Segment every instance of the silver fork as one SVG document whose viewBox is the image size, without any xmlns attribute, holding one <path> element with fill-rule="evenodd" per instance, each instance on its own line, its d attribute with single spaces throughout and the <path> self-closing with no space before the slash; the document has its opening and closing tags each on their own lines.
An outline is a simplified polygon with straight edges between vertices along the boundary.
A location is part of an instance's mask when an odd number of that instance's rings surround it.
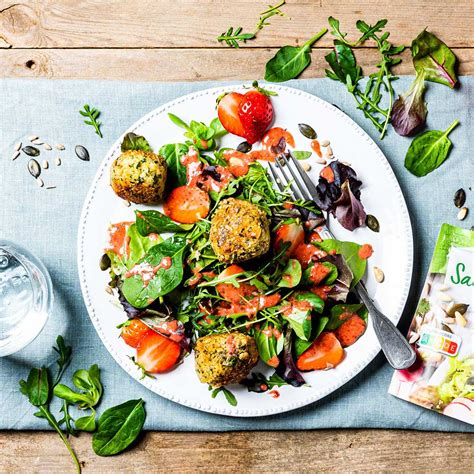
<svg viewBox="0 0 474 474">
<path fill-rule="evenodd" d="M 391 321 L 378 309 L 369 295 L 365 286 L 361 280 L 355 287 L 353 291 L 366 306 L 371 316 L 374 329 L 382 349 L 390 365 L 395 369 L 406 369 L 413 365 L 416 359 L 416 354 L 406 339 Z M 276 160 L 276 164 L 280 172 L 280 176 L 272 163 L 269 163 L 269 169 L 274 182 L 281 191 L 289 188 L 296 199 L 313 200 L 317 193 L 316 187 L 302 167 L 300 163 L 289 153 L 290 160 L 283 154 L 278 156 Z M 334 239 L 334 237 L 325 224 L 317 229 L 323 239 Z"/>
</svg>

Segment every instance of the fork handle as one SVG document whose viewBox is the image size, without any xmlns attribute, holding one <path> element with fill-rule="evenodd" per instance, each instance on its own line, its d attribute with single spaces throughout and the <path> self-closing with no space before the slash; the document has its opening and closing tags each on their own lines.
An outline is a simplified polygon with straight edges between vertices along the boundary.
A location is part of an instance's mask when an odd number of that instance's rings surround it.
<svg viewBox="0 0 474 474">
<path fill-rule="evenodd" d="M 370 297 L 363 283 L 359 282 L 355 287 L 355 291 L 366 306 L 372 319 L 374 329 L 382 349 L 390 365 L 395 369 L 406 369 L 413 365 L 416 359 L 416 353 L 406 339 L 396 327 L 375 305 L 373 301 Z"/>
</svg>

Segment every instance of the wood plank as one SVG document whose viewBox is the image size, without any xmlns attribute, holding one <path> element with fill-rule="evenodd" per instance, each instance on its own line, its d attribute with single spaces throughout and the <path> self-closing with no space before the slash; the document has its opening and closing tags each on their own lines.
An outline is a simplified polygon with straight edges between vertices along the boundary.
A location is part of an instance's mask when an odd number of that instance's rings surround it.
<svg viewBox="0 0 474 474">
<path fill-rule="evenodd" d="M 73 50 L 63 49 L 33 50 L 0 49 L 0 77 L 42 77 L 58 79 L 102 79 L 143 81 L 243 80 L 258 79 L 264 75 L 265 64 L 275 53 L 276 49 L 242 49 L 236 50 L 200 49 L 198 53 L 192 49 L 119 49 L 115 50 L 103 49 L 83 49 Z M 312 52 L 312 63 L 302 76 L 304 78 L 321 77 L 325 75 L 324 70 L 327 65 L 324 56 L 330 49 L 322 49 Z M 474 74 L 474 49 L 454 49 L 460 61 L 460 75 Z M 376 51 L 371 49 L 362 49 L 357 52 L 358 60 L 366 73 L 373 72 L 378 56 Z M 413 74 L 414 72 L 408 51 L 403 54 L 403 62 L 394 70 L 399 74 Z"/>
<path fill-rule="evenodd" d="M 395 430 L 318 430 L 320 431 L 212 433 L 170 433 L 148 432 L 134 449 L 113 457 L 99 457 L 92 452 L 90 436 L 84 433 L 71 441 L 85 472 L 178 472 L 182 473 L 201 472 L 340 472 L 401 472 L 420 473 L 427 472 L 428 464 L 430 473 L 445 473 L 448 462 L 450 474 L 472 472 L 472 460 L 469 455 L 472 450 L 472 437 L 468 434 L 444 433 L 430 433 Z M 72 462 L 67 451 L 56 434 L 43 432 L 0 432 L 0 464 L 3 472 L 73 472 Z"/>
<path fill-rule="evenodd" d="M 120 48 L 134 47 L 145 48 L 170 47 L 218 47 L 215 37 L 230 26 L 242 26 L 249 31 L 253 31 L 260 12 L 266 8 L 269 0 L 235 0 L 231 2 L 224 0 L 137 0 L 116 0 L 112 3 L 92 0 L 0 0 L 0 34 L 4 40 L 4 46 L 11 45 L 16 48 L 93 48 L 97 47 Z M 284 44 L 302 43 L 327 24 L 327 17 L 332 15 L 340 20 L 343 31 L 355 32 L 355 22 L 358 18 L 373 22 L 384 16 L 390 19 L 388 27 L 394 42 L 408 44 L 425 26 L 437 34 L 451 47 L 474 47 L 474 2 L 470 0 L 458 0 L 448 8 L 445 0 L 378 0 L 374 9 L 374 0 L 353 0 L 342 2 L 338 0 L 287 0 L 284 10 L 288 17 L 275 17 L 270 20 L 271 25 L 260 32 L 257 40 L 249 42 L 248 46 L 265 47 L 278 47 Z M 329 34 L 317 46 L 327 47 L 333 42 Z"/>
</svg>

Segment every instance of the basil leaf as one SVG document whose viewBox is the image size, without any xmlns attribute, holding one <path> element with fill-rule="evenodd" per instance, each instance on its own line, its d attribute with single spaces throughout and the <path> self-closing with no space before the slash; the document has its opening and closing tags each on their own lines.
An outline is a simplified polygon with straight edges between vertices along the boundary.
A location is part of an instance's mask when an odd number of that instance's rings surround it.
<svg viewBox="0 0 474 474">
<path fill-rule="evenodd" d="M 332 239 L 328 239 L 321 242 L 317 243 L 319 247 L 328 253 L 333 250 L 344 257 L 345 262 L 351 271 L 353 276 L 351 287 L 354 287 L 364 275 L 366 268 L 366 260 L 359 257 L 358 253 L 361 245 L 352 242 L 348 242 Z"/>
<path fill-rule="evenodd" d="M 179 186 L 185 185 L 187 182 L 186 167 L 181 162 L 182 157 L 189 152 L 189 146 L 182 143 L 177 143 L 175 144 L 170 144 L 164 145 L 160 148 L 159 153 L 166 161 L 168 168 L 168 183 L 172 185 L 173 188 Z"/>
<path fill-rule="evenodd" d="M 405 158 L 405 168 L 418 177 L 424 176 L 438 168 L 448 157 L 452 144 L 448 137 L 451 131 L 460 123 L 456 119 L 445 132 L 437 131 L 427 131 L 417 136 L 410 145 Z"/>
<path fill-rule="evenodd" d="M 137 229 L 140 235 L 145 236 L 149 235 L 151 233 L 172 232 L 181 232 L 184 230 L 188 230 L 194 225 L 179 225 L 177 224 L 167 216 L 156 210 L 150 210 L 146 211 L 135 211 Z"/>
<path fill-rule="evenodd" d="M 101 415 L 98 421 L 98 431 L 93 435 L 92 446 L 95 453 L 101 456 L 108 456 L 120 453 L 135 441 L 141 430 L 145 421 L 146 415 L 143 398 L 136 400 L 130 400 L 124 403 L 108 409 Z"/>
<path fill-rule="evenodd" d="M 302 270 L 301 265 L 299 261 L 295 259 L 289 259 L 284 270 L 280 281 L 277 285 L 278 287 L 293 288 L 297 286 L 300 283 L 302 275 Z"/>
<path fill-rule="evenodd" d="M 22 380 L 20 382 L 20 389 L 21 393 L 27 396 L 31 405 L 38 407 L 47 404 L 50 397 L 50 386 L 48 369 L 44 367 L 40 368 L 32 368 L 29 373 L 28 377 L 26 381 Z"/>
<path fill-rule="evenodd" d="M 122 293 L 130 304 L 137 308 L 143 308 L 150 305 L 155 299 L 169 293 L 179 285 L 183 277 L 183 257 L 187 244 L 186 239 L 175 235 L 152 247 L 142 259 L 130 271 L 134 268 L 144 267 L 143 274 L 134 274 L 125 278 L 122 287 Z M 163 261 L 167 257 L 171 258 L 171 266 L 168 268 L 163 267 L 159 268 Z M 149 280 L 144 281 L 143 275 L 152 272 Z"/>
<path fill-rule="evenodd" d="M 457 82 L 457 78 L 455 70 L 456 66 L 456 57 L 449 47 L 432 33 L 425 30 L 413 40 L 411 47 L 414 67 L 418 75 L 424 74 L 426 80 L 443 84 L 453 89 Z"/>
<path fill-rule="evenodd" d="M 121 151 L 124 152 L 130 150 L 136 150 L 151 151 L 151 148 L 147 140 L 142 136 L 136 134 L 132 132 L 130 132 L 125 135 L 121 145 Z"/>
<path fill-rule="evenodd" d="M 345 322 L 345 319 L 340 318 L 341 314 L 346 313 L 354 313 L 360 316 L 366 322 L 368 317 L 368 312 L 366 307 L 362 304 L 342 304 L 340 305 L 336 305 L 331 308 L 331 312 L 329 320 L 326 325 L 325 329 L 331 331 L 335 330 Z"/>
<path fill-rule="evenodd" d="M 288 46 L 282 47 L 270 61 L 266 64 L 265 79 L 270 82 L 283 82 L 295 78 L 302 73 L 305 68 L 310 64 L 311 60 L 310 56 L 311 46 L 327 32 L 327 29 L 322 29 L 319 33 L 310 39 L 300 47 Z"/>
<path fill-rule="evenodd" d="M 297 159 L 298 160 L 305 160 L 311 157 L 312 153 L 313 152 L 307 151 L 292 151 L 291 153 L 293 157 Z"/>
<path fill-rule="evenodd" d="M 94 432 L 96 429 L 96 424 L 95 417 L 96 413 L 93 409 L 91 414 L 87 416 L 81 417 L 75 420 L 74 424 L 76 429 L 81 431 L 90 432 Z"/>
</svg>

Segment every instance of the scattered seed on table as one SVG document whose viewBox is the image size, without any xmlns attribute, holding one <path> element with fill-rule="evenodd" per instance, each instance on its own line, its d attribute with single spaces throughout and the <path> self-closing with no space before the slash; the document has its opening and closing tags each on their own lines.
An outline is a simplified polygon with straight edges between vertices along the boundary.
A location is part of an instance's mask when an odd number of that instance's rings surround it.
<svg viewBox="0 0 474 474">
<path fill-rule="evenodd" d="M 52 149 L 51 145 L 47 144 L 49 143 L 44 143 L 43 146 L 44 149 L 48 151 L 51 151 Z"/>
<path fill-rule="evenodd" d="M 409 344 L 412 344 L 416 342 L 419 338 L 420 337 L 418 333 L 412 333 L 412 334 L 409 340 Z"/>
<path fill-rule="evenodd" d="M 437 295 L 438 299 L 441 301 L 446 302 L 450 302 L 452 301 L 452 297 L 447 294 L 443 292 L 439 292 Z"/>
<path fill-rule="evenodd" d="M 39 155 L 40 155 L 40 151 L 38 148 L 31 146 L 26 146 L 22 148 L 22 151 L 29 156 L 31 156 L 35 157 Z"/>
<path fill-rule="evenodd" d="M 14 151 L 19 151 L 21 149 L 22 143 L 23 142 L 19 142 L 15 144 Z"/>
<path fill-rule="evenodd" d="M 331 157 L 334 155 L 331 146 L 327 145 L 329 146 L 326 147 L 327 154 L 330 158 Z"/>
<path fill-rule="evenodd" d="M 464 189 L 461 188 L 457 190 L 454 196 L 454 203 L 457 208 L 461 208 L 464 206 L 466 199 L 466 194 L 464 190 Z"/>
<path fill-rule="evenodd" d="M 49 165 L 49 164 L 47 160 L 43 160 L 42 165 L 43 169 L 48 169 Z"/>
<path fill-rule="evenodd" d="M 455 322 L 455 318 L 450 317 L 446 317 L 445 319 L 444 317 L 444 322 L 447 324 L 454 324 Z"/>
<path fill-rule="evenodd" d="M 40 139 L 36 140 L 32 140 L 34 141 L 30 142 L 36 145 L 42 145 L 45 143 L 41 140 Z"/>
<path fill-rule="evenodd" d="M 43 180 L 39 177 L 37 177 L 36 180 L 39 187 L 43 187 L 44 185 L 44 184 Z"/>
<path fill-rule="evenodd" d="M 54 189 L 57 187 L 55 186 L 47 186 L 46 189 Z"/>
<path fill-rule="evenodd" d="M 450 287 L 448 285 L 444 284 L 442 285 L 441 285 L 437 288 L 439 292 L 440 291 L 445 291 L 449 289 Z"/>
<path fill-rule="evenodd" d="M 30 142 L 34 142 L 33 141 L 38 139 L 39 137 L 35 135 L 32 135 L 28 137 L 28 139 Z"/>
<path fill-rule="evenodd" d="M 55 159 L 55 165 L 57 166 L 61 166 L 61 159 L 58 155 Z"/>
<path fill-rule="evenodd" d="M 330 145 L 330 141 L 326 139 L 325 140 L 321 140 L 320 143 L 321 146 L 324 147 L 328 147 Z"/>
<path fill-rule="evenodd" d="M 307 172 L 311 170 L 311 165 L 305 161 L 305 162 L 302 163 L 302 168 Z"/>
<path fill-rule="evenodd" d="M 75 152 L 79 159 L 80 159 L 83 161 L 88 161 L 90 160 L 90 156 L 88 151 L 84 146 L 80 145 L 76 145 L 75 148 Z"/>
<path fill-rule="evenodd" d="M 384 273 L 379 267 L 375 266 L 373 268 L 373 272 L 377 283 L 382 283 L 384 280 Z"/>
<path fill-rule="evenodd" d="M 379 232 L 380 230 L 380 226 L 378 221 L 376 217 L 370 214 L 367 214 L 365 224 L 366 222 L 367 227 L 374 232 Z"/>
<path fill-rule="evenodd" d="M 468 211 L 468 209 L 467 207 L 464 207 L 458 212 L 457 216 L 458 220 L 464 220 L 467 215 Z"/>
<path fill-rule="evenodd" d="M 41 173 L 41 169 L 39 163 L 34 159 L 30 159 L 27 164 L 28 170 L 30 173 L 34 178 L 38 178 L 39 177 Z"/>
<path fill-rule="evenodd" d="M 315 157 L 315 162 L 319 164 L 323 164 L 323 165 L 327 164 L 327 160 L 323 159 L 324 158 Z"/>
<path fill-rule="evenodd" d="M 346 161 L 341 161 L 340 163 L 350 167 L 351 165 L 351 163 Z"/>
<path fill-rule="evenodd" d="M 65 150 L 65 146 L 62 144 L 55 144 L 55 148 L 58 150 L 63 151 L 61 150 Z"/>
<path fill-rule="evenodd" d="M 299 130 L 303 136 L 307 138 L 312 140 L 317 138 L 317 135 L 314 129 L 309 125 L 304 123 L 299 123 L 298 126 Z"/>
<path fill-rule="evenodd" d="M 12 156 L 12 158 L 11 156 L 12 161 L 16 160 L 20 154 L 20 151 L 15 151 Z"/>
</svg>

